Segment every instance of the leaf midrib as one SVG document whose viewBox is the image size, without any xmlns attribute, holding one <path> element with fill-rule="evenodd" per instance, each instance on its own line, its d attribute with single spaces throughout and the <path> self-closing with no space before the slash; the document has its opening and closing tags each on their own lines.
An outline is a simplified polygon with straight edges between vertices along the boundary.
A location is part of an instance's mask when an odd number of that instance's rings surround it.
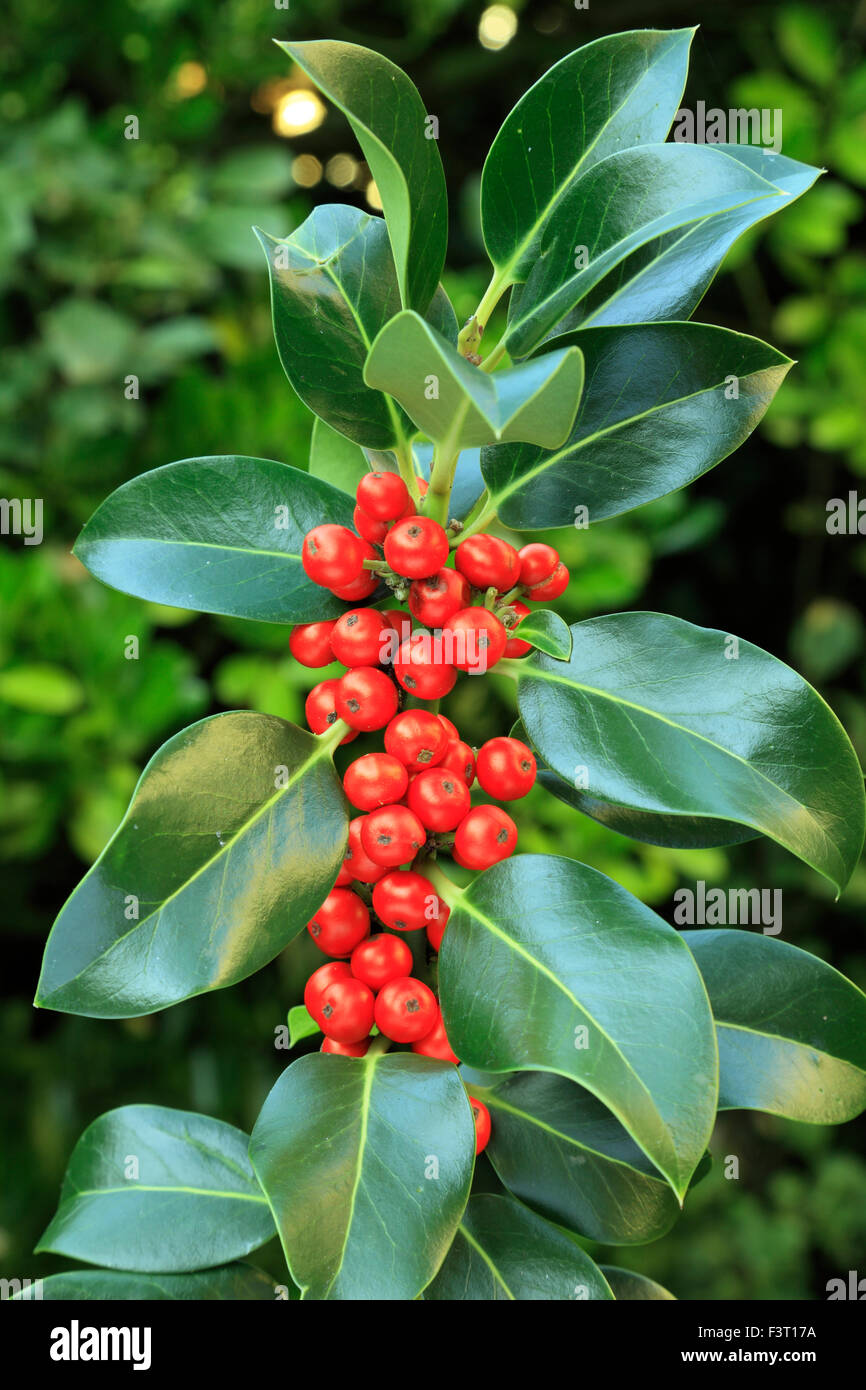
<svg viewBox="0 0 866 1390">
<path fill-rule="evenodd" d="M 495 1281 L 499 1283 L 507 1295 L 510 1301 L 516 1301 L 516 1295 L 512 1293 L 507 1283 L 498 1268 L 479 1242 L 471 1235 L 468 1228 L 461 1222 L 457 1230 L 470 1246 L 481 1258 L 490 1271 Z"/>
<path fill-rule="evenodd" d="M 194 1187 L 183 1185 L 164 1185 L 131 1183 L 122 1187 L 110 1187 L 94 1189 L 79 1189 L 69 1197 L 64 1205 L 70 1205 L 82 1198 L 107 1196 L 116 1194 L 129 1195 L 140 1192 L 147 1192 L 167 1194 L 181 1193 L 187 1195 L 223 1198 L 230 1200 L 248 1201 L 260 1204 L 267 1205 L 266 1199 L 263 1195 Z M 62 1215 L 62 1205 L 57 1213 Z"/>
<path fill-rule="evenodd" d="M 322 1296 L 326 1300 L 341 1274 L 353 1223 L 357 1196 L 362 1177 L 369 1122 L 370 1100 L 377 1062 L 379 1058 L 378 1054 L 364 1059 L 364 1082 L 360 1100 L 360 1109 L 361 1121 L 358 1139 L 355 1173 L 352 1189 L 349 1200 L 344 1237 L 334 1273 Z"/>
<path fill-rule="evenodd" d="M 486 1097 L 486 1103 L 489 1107 L 502 1110 L 537 1127 L 554 1138 L 602 1161 L 618 1165 L 643 1178 L 657 1183 L 667 1191 L 669 1187 L 662 1177 L 656 1174 L 648 1174 L 622 1158 L 597 1150 L 585 1141 L 576 1139 L 561 1131 L 529 1112 L 512 1105 L 498 1097 L 494 1088 Z"/>
</svg>

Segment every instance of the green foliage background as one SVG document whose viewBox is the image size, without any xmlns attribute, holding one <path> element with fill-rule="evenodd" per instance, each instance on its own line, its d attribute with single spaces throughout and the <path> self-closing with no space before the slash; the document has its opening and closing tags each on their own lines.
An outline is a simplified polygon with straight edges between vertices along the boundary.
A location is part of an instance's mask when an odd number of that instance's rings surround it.
<svg viewBox="0 0 866 1390">
<path fill-rule="evenodd" d="M 762 336 L 799 359 L 760 431 L 737 455 L 688 491 L 587 531 L 551 535 L 574 575 L 559 608 L 568 620 L 632 607 L 656 609 L 740 634 L 797 666 L 829 700 L 866 756 L 866 647 L 860 605 L 866 560 L 861 537 L 827 536 L 826 501 L 860 488 L 866 471 L 866 257 L 858 247 L 866 184 L 866 69 L 863 6 L 615 1 L 583 12 L 561 0 L 516 2 L 518 35 L 500 52 L 484 51 L 476 36 L 483 5 L 462 0 L 390 0 L 375 7 L 333 0 L 293 0 L 288 11 L 247 0 L 65 0 L 10 0 L 0 56 L 0 317 L 0 496 L 44 498 L 45 543 L 0 537 L 0 854 L 3 894 L 0 1273 L 11 1278 L 50 1273 L 64 1262 L 29 1254 L 52 1211 L 66 1159 L 82 1128 L 101 1111 L 122 1103 L 155 1102 L 204 1111 L 248 1129 L 287 1057 L 272 1042 L 314 961 L 315 947 L 298 939 L 274 965 L 240 986 L 151 1017 L 111 1023 L 33 1012 L 30 1004 L 43 942 L 54 914 L 120 818 L 144 761 L 171 732 L 207 712 L 246 706 L 298 720 L 311 676 L 289 660 L 284 629 L 162 610 L 101 588 L 69 554 L 71 540 L 98 503 L 125 478 L 185 456 L 236 451 L 305 466 L 311 420 L 284 379 L 272 344 L 265 265 L 250 224 L 284 236 L 321 200 L 364 202 L 364 188 L 298 187 L 291 171 L 296 156 L 358 152 L 338 112 L 309 134 L 284 140 L 271 129 L 267 86 L 290 75 L 271 38 L 335 37 L 368 44 L 408 68 L 438 120 L 453 212 L 447 287 L 462 320 L 473 310 L 486 282 L 477 218 L 478 178 L 486 149 L 511 104 L 547 66 L 581 43 L 615 29 L 700 23 L 685 104 L 782 108 L 785 153 L 829 170 L 809 196 L 738 243 L 697 317 Z M 823 1298 L 827 1280 L 865 1262 L 866 1174 L 861 1129 L 829 1130 L 728 1113 L 716 1128 L 713 1165 L 670 1237 L 643 1249 L 592 1253 L 650 1274 L 682 1298 Z M 827 959 L 862 986 L 866 981 L 863 866 L 839 905 L 817 877 L 767 841 L 700 853 L 657 849 L 616 837 L 537 790 L 518 809 L 521 850 L 566 852 L 603 870 L 671 919 L 673 890 L 696 881 L 784 889 L 784 938 Z M 510 727 L 507 681 L 462 682 L 447 710 L 475 744 Z M 140 376 L 141 400 L 124 399 L 124 377 Z M 123 139 L 124 117 L 139 116 L 140 140 Z M 725 1179 L 726 1156 L 739 1157 L 739 1179 Z M 125 659 L 129 637 L 138 638 L 139 659 Z M 260 1263 L 281 1267 L 270 1247 Z"/>
</svg>

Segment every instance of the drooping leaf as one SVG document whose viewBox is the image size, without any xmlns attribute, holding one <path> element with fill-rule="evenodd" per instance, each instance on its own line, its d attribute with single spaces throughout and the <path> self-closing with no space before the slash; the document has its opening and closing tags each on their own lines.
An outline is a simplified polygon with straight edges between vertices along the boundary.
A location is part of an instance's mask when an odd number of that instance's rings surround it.
<svg viewBox="0 0 866 1390">
<path fill-rule="evenodd" d="M 312 735 L 281 719 L 252 712 L 235 712 L 209 717 L 176 734 L 158 750 L 145 769 L 120 828 L 60 912 L 47 942 L 36 999 L 37 1006 L 93 1017 L 127 1017 L 149 1013 L 205 991 L 233 984 L 268 963 L 310 920 L 333 885 L 346 848 L 348 816 L 340 782 L 325 746 Z"/>
<path fill-rule="evenodd" d="M 321 1032 L 320 1026 L 311 1016 L 303 1004 L 291 1007 L 288 1014 L 289 1042 L 290 1050 L 300 1041 Z"/>
<path fill-rule="evenodd" d="M 692 28 L 666 32 L 647 30 L 627 32 L 603 37 L 566 56 L 545 73 L 523 96 L 506 119 L 493 142 L 482 172 L 481 205 L 483 236 L 492 262 L 508 278 L 523 280 L 539 250 L 542 231 L 578 178 L 606 156 L 630 146 L 663 141 L 676 113 L 685 83 Z"/>
<path fill-rule="evenodd" d="M 474 1125 L 466 1095 L 453 1066 L 409 1054 L 348 1058 L 318 1053 L 300 1058 L 283 1073 L 267 1098 L 255 1126 L 250 1147 L 251 1161 L 273 1210 L 293 1280 L 300 1286 L 303 1298 L 321 1300 L 413 1300 L 434 1275 L 450 1245 L 468 1197 L 474 1158 Z"/>
<path fill-rule="evenodd" d="M 572 645 L 571 631 L 559 614 L 552 610 L 536 609 L 522 619 L 512 633 L 522 640 L 530 643 L 537 649 L 557 659 L 568 659 L 571 653 Z"/>
<path fill-rule="evenodd" d="M 343 492 L 310 474 L 274 461 L 238 456 L 216 456 L 178 461 L 132 479 L 110 495 L 85 525 L 73 549 L 77 557 L 95 576 L 113 588 L 157 603 L 247 619 L 293 624 L 338 616 L 347 606 L 305 577 L 300 556 L 303 537 L 312 527 L 326 521 L 351 527 L 353 504 Z"/>
<path fill-rule="evenodd" d="M 551 346 L 579 342 L 586 359 L 586 389 L 567 441 L 554 451 L 525 443 L 506 443 L 483 449 L 481 464 L 491 501 L 504 525 L 520 530 L 574 525 L 576 519 L 598 523 L 686 486 L 737 449 L 758 425 L 790 367 L 791 359 L 757 339 L 705 324 L 673 323 L 592 329 L 551 340 Z"/>
<path fill-rule="evenodd" d="M 579 1245 L 533 1212 L 507 1196 L 482 1194 L 471 1197 L 452 1245 L 437 1276 L 424 1293 L 425 1300 L 437 1301 L 610 1300 L 612 1293 L 598 1267 Z"/>
<path fill-rule="evenodd" d="M 476 1085 L 473 1073 L 464 1066 L 460 1072 L 466 1085 L 489 1109 L 492 1122 L 491 1135 L 486 1152 L 505 1188 L 549 1220 L 596 1241 L 617 1244 L 635 1244 L 656 1239 L 670 1229 L 679 1213 L 677 1201 L 666 1183 L 616 1118 L 588 1091 L 561 1076 L 550 1073 L 529 1071 L 493 1079 L 493 1085 Z"/>
<path fill-rule="evenodd" d="M 81 1302 L 88 1301 L 101 1302 L 119 1300 L 144 1301 L 275 1301 L 275 1280 L 264 1272 L 246 1264 L 236 1263 L 227 1266 L 185 1274 L 153 1274 L 108 1270 L 75 1270 L 49 1276 L 42 1281 L 40 1297 L 45 1301 Z M 19 1301 L 34 1296 L 30 1291 L 13 1296 Z"/>
<path fill-rule="evenodd" d="M 310 448 L 309 471 L 312 476 L 320 478 L 354 498 L 358 482 L 370 470 L 362 449 L 330 426 L 317 416 L 313 423 Z"/>
<path fill-rule="evenodd" d="M 676 1301 L 674 1296 L 662 1286 L 646 1276 L 614 1266 L 602 1265 L 600 1267 L 617 1301 Z"/>
<path fill-rule="evenodd" d="M 405 73 L 380 54 L 354 44 L 327 40 L 307 42 L 281 42 L 277 45 L 304 70 L 321 92 L 343 112 L 354 131 L 379 191 L 395 261 L 403 306 L 425 313 L 437 287 L 445 259 L 448 225 L 446 183 L 437 141 L 419 93 Z"/>
<path fill-rule="evenodd" d="M 712 1020 L 702 981 L 678 934 L 619 885 L 585 865 L 549 855 L 518 855 L 477 876 L 454 905 L 439 957 L 440 1000 L 447 1034 L 456 1054 L 471 1067 L 487 1072 L 552 1071 L 581 1084 L 608 1107 L 681 1198 L 705 1149 L 715 1112 L 717 1061 Z"/>
<path fill-rule="evenodd" d="M 866 996 L 851 982 L 825 962 L 777 938 L 736 929 L 686 931 L 681 934 L 694 955 L 706 985 L 717 1026 L 720 1060 L 720 1109 L 757 1109 L 812 1124 L 842 1123 L 856 1117 L 866 1106 Z"/>
<path fill-rule="evenodd" d="M 234 1260 L 261 1246 L 276 1233 L 272 1216 L 247 1156 L 248 1136 L 231 1125 L 196 1113 L 149 1105 L 132 1105 L 106 1112 L 85 1129 L 72 1154 L 64 1180 L 59 1207 L 37 1246 L 37 1252 L 51 1252 L 113 1269 L 165 1273 L 205 1269 Z"/>
<path fill-rule="evenodd" d="M 778 188 L 712 145 L 656 144 L 618 152 L 595 165 L 569 189 L 544 227 L 537 254 L 510 312 L 505 343 L 512 357 L 524 357 L 612 270 L 636 249 L 669 233 L 761 199 L 778 198 Z"/>
<path fill-rule="evenodd" d="M 510 668 L 517 678 L 519 714 L 530 739 L 549 768 L 572 785 L 579 770 L 593 798 L 641 812 L 734 821 L 772 838 L 827 877 L 841 892 L 858 861 L 864 834 L 863 774 L 846 734 L 821 697 L 792 669 L 752 643 L 663 614 L 630 611 L 572 625 L 574 647 L 568 664 L 536 653 Z"/>
<path fill-rule="evenodd" d="M 420 429 L 437 442 L 447 442 L 450 450 L 480 445 L 496 440 L 528 439 L 552 448 L 566 439 L 579 403 L 583 379 L 583 364 L 580 350 L 569 346 L 491 375 L 472 364 L 417 314 L 405 311 L 390 320 L 380 332 L 371 349 L 364 372 L 365 382 L 395 397 Z"/>
</svg>

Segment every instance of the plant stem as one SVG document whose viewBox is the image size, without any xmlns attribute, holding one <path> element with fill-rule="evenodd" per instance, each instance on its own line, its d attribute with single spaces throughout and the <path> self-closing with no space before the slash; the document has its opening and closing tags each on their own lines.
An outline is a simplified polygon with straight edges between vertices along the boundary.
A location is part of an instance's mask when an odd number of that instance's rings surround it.
<svg viewBox="0 0 866 1390">
<path fill-rule="evenodd" d="M 480 365 L 483 371 L 489 373 L 496 367 L 505 353 L 505 334 L 492 350 L 483 361 Z"/>
<path fill-rule="evenodd" d="M 320 734 L 316 735 L 321 747 L 331 753 L 338 747 L 342 740 L 350 731 L 349 724 L 338 718 L 331 726 Z"/>
<path fill-rule="evenodd" d="M 465 324 L 458 337 L 458 349 L 465 358 L 477 353 L 486 325 L 499 300 L 509 285 L 508 278 L 496 270 L 474 314 Z"/>
<path fill-rule="evenodd" d="M 441 898 L 442 898 L 451 909 L 458 903 L 463 891 L 431 860 L 426 860 L 415 867 L 429 880 Z"/>
<path fill-rule="evenodd" d="M 425 514 L 440 523 L 443 527 L 447 525 L 450 497 L 459 455 L 459 447 L 455 452 L 444 445 L 437 445 L 435 449 L 429 488 L 426 498 Z"/>
<path fill-rule="evenodd" d="M 365 1055 L 365 1058 L 375 1057 L 387 1053 L 391 1045 L 391 1040 L 387 1038 L 384 1035 L 380 1034 L 374 1038 Z"/>
<path fill-rule="evenodd" d="M 521 659 L 509 658 L 502 658 L 495 666 L 496 673 L 508 676 L 516 681 L 519 677 L 523 668 L 523 662 Z"/>
<path fill-rule="evenodd" d="M 397 460 L 399 472 L 408 489 L 413 502 L 417 505 L 420 499 L 411 441 L 402 436 L 394 451 Z"/>
<path fill-rule="evenodd" d="M 483 530 L 496 516 L 495 508 L 490 505 L 488 493 L 485 491 L 475 505 L 464 523 L 462 530 L 454 538 L 451 543 L 452 550 L 469 536 Z"/>
</svg>

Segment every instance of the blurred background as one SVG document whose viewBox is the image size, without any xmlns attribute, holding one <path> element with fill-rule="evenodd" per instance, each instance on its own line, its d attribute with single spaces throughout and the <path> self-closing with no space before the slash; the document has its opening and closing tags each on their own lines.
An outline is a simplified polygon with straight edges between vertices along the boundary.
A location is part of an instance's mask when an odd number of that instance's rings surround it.
<svg viewBox="0 0 866 1390">
<path fill-rule="evenodd" d="M 272 342 L 265 263 L 250 224 L 284 236 L 322 200 L 379 206 L 348 124 L 293 73 L 271 38 L 339 38 L 373 46 L 407 69 L 438 119 L 453 221 L 446 285 L 462 322 L 488 283 L 477 212 L 480 168 L 499 123 L 525 88 L 573 47 L 615 29 L 699 24 L 684 105 L 782 107 L 785 154 L 828 169 L 810 195 L 739 241 L 695 317 L 766 338 L 799 360 L 761 428 L 738 453 L 687 491 L 585 532 L 551 534 L 574 578 L 559 607 L 569 620 L 630 608 L 657 609 L 744 636 L 797 667 L 827 698 L 866 757 L 866 648 L 861 608 L 866 552 L 860 536 L 827 536 L 826 501 L 866 489 L 866 261 L 861 240 L 866 182 L 866 6 L 611 0 L 585 11 L 564 0 L 485 5 L 464 0 L 295 0 L 285 9 L 251 0 L 6 0 L 0 104 L 0 496 L 44 498 L 44 543 L 0 536 L 0 859 L 3 905 L 0 1276 L 37 1277 L 66 1263 L 29 1253 L 55 1206 L 66 1159 L 82 1129 L 104 1109 L 139 1101 L 203 1110 L 248 1129 L 287 1057 L 272 1042 L 317 954 L 306 937 L 244 984 L 143 1019 L 107 1023 L 31 1010 L 39 959 L 53 916 L 119 822 L 143 764 L 171 732 L 212 711 L 245 706 L 298 720 L 312 676 L 288 659 L 287 629 L 165 610 L 102 588 L 69 554 L 79 527 L 112 489 L 138 473 L 187 456 L 240 452 L 305 466 L 312 419 L 283 377 Z M 819 1128 L 740 1113 L 723 1115 L 712 1146 L 717 1160 L 670 1236 L 648 1247 L 592 1253 L 651 1275 L 681 1298 L 825 1298 L 825 1281 L 865 1264 L 866 1165 L 863 1127 Z M 672 892 L 696 881 L 784 889 L 784 939 L 820 955 L 864 986 L 866 875 L 862 867 L 839 904 L 819 877 L 763 839 L 729 850 L 675 851 L 636 845 L 535 791 L 517 810 L 523 851 L 564 851 L 605 871 L 672 921 Z M 445 708 L 475 744 L 510 727 L 510 683 L 463 681 Z M 723 1179 L 724 1155 L 740 1156 L 740 1181 Z M 124 638 L 139 636 L 141 660 L 123 660 Z M 140 400 L 124 398 L 127 375 L 140 377 Z M 279 1271 L 279 1254 L 271 1246 L 255 1261 Z M 123 138 L 128 116 L 138 116 L 139 139 Z"/>
</svg>

